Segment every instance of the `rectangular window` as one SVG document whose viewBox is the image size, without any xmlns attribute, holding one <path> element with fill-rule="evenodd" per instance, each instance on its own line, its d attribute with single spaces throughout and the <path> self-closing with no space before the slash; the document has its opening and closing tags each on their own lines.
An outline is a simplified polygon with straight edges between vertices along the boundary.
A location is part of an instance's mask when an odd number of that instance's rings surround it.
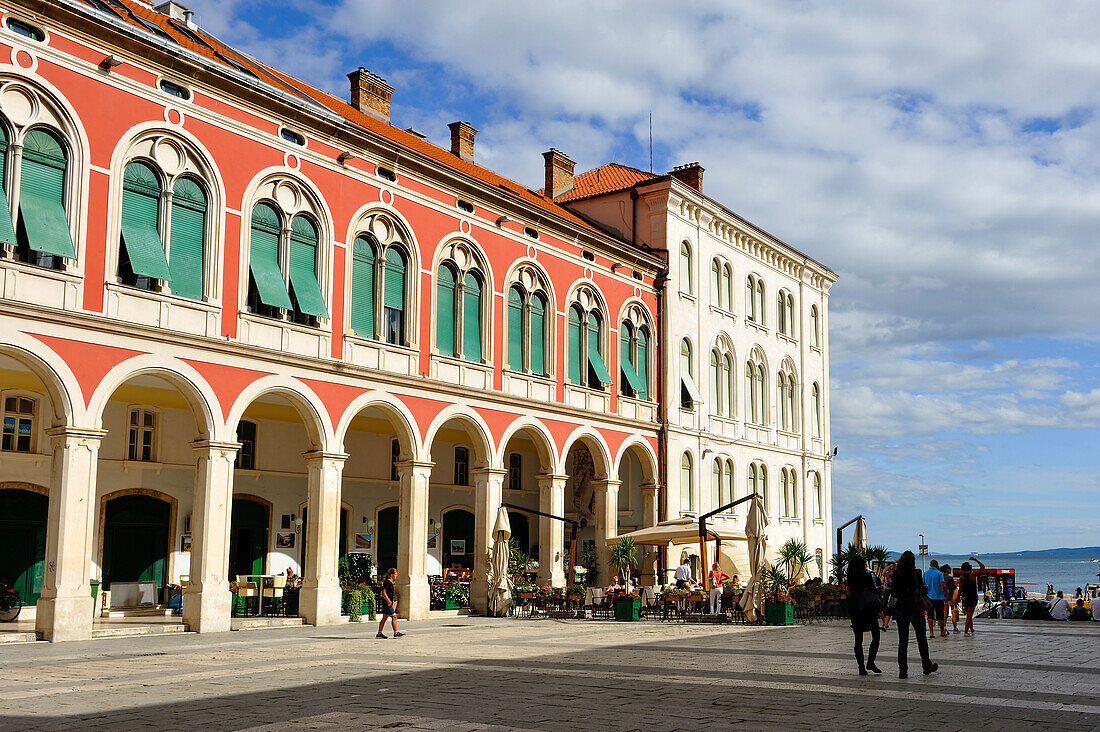
<svg viewBox="0 0 1100 732">
<path fill-rule="evenodd" d="M 155 461 L 154 452 L 156 421 L 156 414 L 152 411 L 141 409 L 130 410 L 128 450 L 128 459 L 135 461 Z"/>
<path fill-rule="evenodd" d="M 35 400 L 22 397 L 6 397 L 4 405 L 2 441 L 0 445 L 4 451 L 31 452 L 34 429 Z"/>
<path fill-rule="evenodd" d="M 508 489 L 515 491 L 522 490 L 522 456 L 516 452 L 509 455 L 508 476 Z"/>
<path fill-rule="evenodd" d="M 243 420 L 238 423 L 236 432 L 237 440 L 241 445 L 236 458 L 235 467 L 242 469 L 254 470 L 256 463 L 256 438 L 257 426 L 254 422 Z"/>
<path fill-rule="evenodd" d="M 453 484 L 463 486 L 469 485 L 469 456 L 468 449 L 464 447 L 456 447 L 454 453 L 454 477 Z"/>
</svg>

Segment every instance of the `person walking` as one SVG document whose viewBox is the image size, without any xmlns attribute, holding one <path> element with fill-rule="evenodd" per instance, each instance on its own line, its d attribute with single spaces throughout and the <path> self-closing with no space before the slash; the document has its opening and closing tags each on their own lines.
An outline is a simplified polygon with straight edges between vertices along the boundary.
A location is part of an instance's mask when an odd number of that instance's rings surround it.
<svg viewBox="0 0 1100 732">
<path fill-rule="evenodd" d="M 720 570 L 718 562 L 713 562 L 709 575 L 710 588 L 708 613 L 715 616 L 721 609 L 723 590 L 723 581 L 731 579 L 728 574 Z"/>
<path fill-rule="evenodd" d="M 375 638 L 387 638 L 383 631 L 387 618 L 390 620 L 395 639 L 406 635 L 396 629 L 396 622 L 397 602 L 395 598 L 395 581 L 398 573 L 396 568 L 392 568 L 386 573 L 381 592 L 381 605 L 380 612 L 381 618 Z"/>
<path fill-rule="evenodd" d="M 864 676 L 868 675 L 868 671 L 878 674 L 882 671 L 874 664 L 879 646 L 880 638 L 878 616 L 882 608 L 881 600 L 876 591 L 874 577 L 867 569 L 865 558 L 860 555 L 855 555 L 848 562 L 847 584 L 849 597 L 849 611 L 854 637 L 854 652 L 857 662 L 859 675 Z M 863 649 L 863 635 L 866 631 L 871 633 L 871 640 L 865 665 Z"/>
<path fill-rule="evenodd" d="M 894 599 L 892 593 L 892 588 L 893 576 L 895 569 L 895 562 L 890 562 L 885 568 L 882 581 L 883 587 L 883 595 L 882 630 L 888 630 L 893 610 Z"/>
<path fill-rule="evenodd" d="M 944 615 L 945 589 L 944 576 L 938 565 L 938 561 L 934 559 L 929 562 L 929 569 L 925 571 L 922 579 L 927 590 L 927 598 L 932 601 L 933 606 L 928 612 L 928 638 L 931 639 L 935 637 L 934 625 L 937 620 L 940 626 L 941 636 L 946 635 Z"/>
<path fill-rule="evenodd" d="M 956 583 L 951 566 L 944 563 L 940 568 L 944 578 L 944 627 L 949 619 L 953 625 L 953 633 L 957 634 L 959 632 L 957 627 L 958 617 L 956 590 Z M 941 635 L 946 636 L 949 634 L 945 631 Z"/>
<path fill-rule="evenodd" d="M 973 616 L 978 602 L 977 591 L 977 584 L 972 565 L 967 561 L 962 564 L 960 568 L 962 573 L 959 580 L 959 597 L 965 614 L 964 631 L 964 636 L 974 636 Z M 980 560 L 972 556 L 973 560 L 984 570 L 985 566 Z"/>
<path fill-rule="evenodd" d="M 906 550 L 898 559 L 894 573 L 891 591 L 895 599 L 894 614 L 898 636 L 898 656 L 899 678 L 908 678 L 908 642 L 910 630 L 915 634 L 924 674 L 928 675 L 938 670 L 938 664 L 932 662 L 929 655 L 923 614 L 930 604 L 921 576 L 915 565 L 915 557 L 912 551 Z"/>
</svg>

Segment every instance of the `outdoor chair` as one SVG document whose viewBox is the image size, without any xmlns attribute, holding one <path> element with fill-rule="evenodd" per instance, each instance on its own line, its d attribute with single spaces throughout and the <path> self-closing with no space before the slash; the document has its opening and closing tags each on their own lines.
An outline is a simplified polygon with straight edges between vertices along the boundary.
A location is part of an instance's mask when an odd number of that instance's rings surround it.
<svg viewBox="0 0 1100 732">
<path fill-rule="evenodd" d="M 272 587 L 265 587 L 262 591 L 262 596 L 266 599 L 271 598 L 270 606 L 274 614 L 282 614 L 284 608 L 283 603 L 284 590 L 287 582 L 287 575 L 276 575 L 272 580 Z"/>
<path fill-rule="evenodd" d="M 598 588 L 594 588 L 590 590 L 592 594 L 592 600 L 593 618 L 601 617 L 606 619 L 610 613 L 611 603 L 605 595 L 605 590 Z"/>
<path fill-rule="evenodd" d="M 597 602 L 595 596 L 596 591 L 592 588 L 587 588 L 583 602 L 583 609 L 588 617 L 589 611 L 594 619 L 596 612 L 596 606 Z"/>
<path fill-rule="evenodd" d="M 648 618 L 657 611 L 658 605 L 655 588 L 651 586 L 643 586 L 640 590 L 640 595 L 642 602 L 641 612 L 643 616 Z"/>
<path fill-rule="evenodd" d="M 244 614 L 248 615 L 248 607 L 252 598 L 256 598 L 256 602 L 258 602 L 259 593 L 257 583 L 248 581 L 246 576 L 241 575 L 237 575 L 237 597 L 244 599 Z"/>
</svg>

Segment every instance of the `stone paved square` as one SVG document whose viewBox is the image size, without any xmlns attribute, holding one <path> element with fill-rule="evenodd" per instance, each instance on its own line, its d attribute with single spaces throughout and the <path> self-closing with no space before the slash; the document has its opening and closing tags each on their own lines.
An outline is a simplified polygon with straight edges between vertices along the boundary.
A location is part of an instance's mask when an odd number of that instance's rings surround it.
<svg viewBox="0 0 1100 732">
<path fill-rule="evenodd" d="M 393 729 L 410 730 L 720 730 L 742 725 L 750 729 L 1100 729 L 1100 625 L 979 621 L 976 639 L 955 636 L 930 644 L 941 671 L 930 677 L 897 678 L 895 632 L 884 633 L 880 657 L 881 677 L 858 677 L 851 657 L 851 631 L 841 622 L 783 628 L 476 618 L 460 617 L 406 624 L 407 638 L 376 640 L 374 624 L 113 639 L 63 644 L 11 644 L 0 649 L 5 674 L 0 729 L 160 729 L 265 730 Z M 920 667 L 912 647 L 910 669 Z"/>
</svg>

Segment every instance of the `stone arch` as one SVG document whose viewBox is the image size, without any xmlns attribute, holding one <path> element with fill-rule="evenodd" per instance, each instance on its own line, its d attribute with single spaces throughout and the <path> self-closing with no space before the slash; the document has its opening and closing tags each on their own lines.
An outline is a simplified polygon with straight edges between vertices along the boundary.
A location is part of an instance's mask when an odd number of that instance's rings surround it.
<svg viewBox="0 0 1100 732">
<path fill-rule="evenodd" d="M 614 474 L 618 475 L 629 452 L 633 452 L 638 456 L 646 478 L 646 482 L 656 484 L 658 480 L 658 460 L 657 455 L 651 443 L 640 435 L 632 434 L 625 439 L 619 449 L 614 462 Z"/>
<path fill-rule="evenodd" d="M 422 461 L 431 462 L 431 448 L 440 429 L 450 422 L 456 422 L 463 427 L 478 453 L 476 466 L 487 467 L 495 465 L 499 462 L 494 445 L 491 431 L 484 419 L 474 410 L 463 405 L 454 404 L 444 408 L 433 420 L 426 432 L 423 445 Z"/>
<path fill-rule="evenodd" d="M 560 457 L 558 470 L 559 474 L 565 474 L 566 464 L 569 454 L 574 446 L 581 445 L 587 447 L 593 459 L 596 480 L 606 480 L 612 477 L 612 461 L 610 449 L 602 435 L 593 428 L 586 426 L 580 426 L 573 431 L 566 440 Z"/>
<path fill-rule="evenodd" d="M 381 412 L 394 429 L 394 435 L 400 442 L 403 459 L 412 459 L 423 453 L 423 446 L 418 438 L 419 433 L 415 418 L 409 409 L 399 398 L 385 392 L 371 391 L 358 397 L 351 402 L 340 417 L 335 433 L 333 444 L 336 449 L 343 450 L 346 436 L 355 417 L 364 409 L 373 408 Z"/>
<path fill-rule="evenodd" d="M 510 424 L 500 439 L 498 450 L 499 459 L 498 468 L 507 470 L 507 447 L 512 438 L 522 433 L 527 435 L 535 445 L 540 461 L 540 471 L 544 473 L 552 473 L 558 468 L 559 460 L 554 444 L 553 437 L 543 423 L 536 418 L 523 416 L 517 419 Z"/>
<path fill-rule="evenodd" d="M 226 422 L 226 433 L 231 441 L 235 441 L 236 427 L 248 407 L 259 398 L 268 395 L 276 395 L 286 399 L 299 414 L 305 428 L 310 451 L 327 451 L 335 449 L 336 443 L 326 408 L 318 396 L 304 384 L 295 378 L 274 375 L 261 378 L 247 386 L 238 396 L 229 412 Z"/>
<path fill-rule="evenodd" d="M 203 439 L 217 439 L 224 434 L 223 426 L 216 414 L 217 397 L 207 382 L 193 367 L 178 359 L 162 357 L 148 354 L 130 358 L 115 366 L 105 375 L 89 400 L 88 413 L 94 426 L 101 427 L 105 406 L 118 388 L 134 378 L 145 375 L 158 377 L 177 389 L 187 402 L 194 418 L 199 437 Z"/>
<path fill-rule="evenodd" d="M 0 343 L 0 354 L 11 358 L 27 368 L 42 383 L 50 402 L 50 407 L 53 413 L 52 426 L 72 425 L 84 423 L 85 419 L 83 404 L 80 394 L 78 382 L 66 363 L 55 353 L 39 341 L 17 333 L 13 343 Z"/>
</svg>

